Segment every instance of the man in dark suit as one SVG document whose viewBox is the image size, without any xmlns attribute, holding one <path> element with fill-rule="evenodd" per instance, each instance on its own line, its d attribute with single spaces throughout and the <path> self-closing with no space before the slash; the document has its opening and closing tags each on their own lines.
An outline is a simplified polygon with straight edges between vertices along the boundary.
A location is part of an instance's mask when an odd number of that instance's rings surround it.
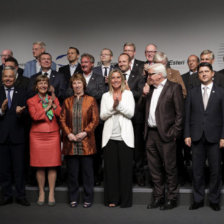
<svg viewBox="0 0 224 224">
<path fill-rule="evenodd" d="M 214 72 L 211 63 L 204 62 L 199 64 L 198 73 L 201 84 L 202 85 L 192 88 L 189 92 L 186 102 L 186 115 L 184 135 L 186 145 L 192 148 L 192 159 L 193 181 L 193 202 L 189 209 L 192 210 L 200 208 L 204 205 L 205 185 L 205 181 L 204 168 L 206 159 L 208 159 L 210 169 L 209 200 L 211 208 L 216 211 L 220 210 L 220 193 L 222 184 L 221 181 L 221 152 L 220 148 L 224 147 L 224 92 L 223 88 L 217 86 L 213 81 Z"/>
<path fill-rule="evenodd" d="M 20 89 L 27 90 L 27 89 L 29 82 L 29 78 L 23 76 L 23 69 L 20 69 L 18 65 L 18 61 L 15 58 L 11 57 L 5 60 L 5 66 L 10 66 L 14 68 L 15 68 L 16 72 L 16 80 L 14 84 L 15 87 Z"/>
<path fill-rule="evenodd" d="M 141 75 L 143 74 L 144 62 L 139 60 L 135 59 L 136 49 L 136 47 L 134 43 L 126 42 L 123 47 L 123 53 L 125 53 L 129 55 L 131 59 L 130 68 L 131 71 L 137 74 Z"/>
<path fill-rule="evenodd" d="M 141 110 L 139 110 L 137 103 L 139 99 L 142 94 L 142 90 L 144 86 L 145 82 L 144 78 L 142 74 L 137 73 L 135 72 L 139 70 L 132 69 L 131 71 L 131 60 L 130 56 L 126 53 L 121 53 L 118 59 L 118 66 L 119 68 L 125 76 L 127 88 L 131 90 L 133 94 L 136 103 L 134 116 L 132 120 L 134 129 L 135 142 L 134 159 L 134 179 L 136 183 L 140 186 L 145 186 L 144 165 L 145 152 L 144 147 L 143 131 L 144 123 L 144 112 L 143 114 Z"/>
<path fill-rule="evenodd" d="M 104 77 L 105 85 L 105 91 L 107 91 L 109 90 L 108 83 L 108 76 L 111 71 L 115 66 L 112 64 L 113 54 L 112 50 L 108 48 L 103 48 L 105 49 L 102 49 L 100 56 L 101 61 L 101 65 L 97 66 L 93 68 L 93 72 L 100 75 Z"/>
<path fill-rule="evenodd" d="M 13 67 L 7 67 L 5 66 L 3 70 L 2 79 L 3 85 L 0 89 L 0 106 L 1 104 L 0 113 L 0 176 L 0 183 L 2 187 L 3 195 L 3 199 L 0 203 L 0 205 L 4 205 L 9 204 L 13 202 L 12 177 L 12 172 L 14 177 L 16 202 L 24 206 L 29 206 L 30 204 L 25 197 L 24 165 L 25 136 L 24 135 L 24 117 L 25 103 L 26 97 L 24 91 L 18 89 L 14 86 L 15 82 L 15 71 Z"/>
<path fill-rule="evenodd" d="M 40 55 L 39 60 L 41 68 L 41 72 L 38 73 L 31 76 L 28 87 L 28 97 L 31 97 L 35 95 L 35 92 L 33 88 L 34 87 L 37 76 L 41 74 L 45 74 L 49 79 L 50 83 L 50 91 L 49 89 L 50 94 L 55 94 L 58 99 L 59 99 L 61 105 L 63 102 L 63 101 L 66 97 L 66 90 L 67 88 L 65 78 L 63 74 L 58 72 L 51 69 L 52 62 L 52 58 L 50 54 L 45 52 Z"/>
<path fill-rule="evenodd" d="M 69 64 L 61 67 L 59 68 L 59 72 L 64 74 L 67 84 L 68 86 L 70 81 L 71 76 L 75 73 L 82 73 L 82 71 L 80 63 L 78 62 L 79 56 L 79 50 L 77 48 L 73 47 L 69 47 L 68 51 L 67 52 L 67 58 L 69 62 Z"/>
<path fill-rule="evenodd" d="M 150 86 L 146 83 L 143 89 L 143 95 L 141 99 L 145 101 L 145 121 L 144 136 L 146 143 L 146 150 L 148 161 L 148 163 L 154 186 L 153 193 L 153 200 L 148 206 L 148 208 L 155 208 L 160 207 L 160 209 L 171 209 L 177 206 L 177 197 L 178 193 L 177 182 L 176 153 L 176 139 L 181 135 L 183 116 L 183 97 L 181 87 L 179 84 L 171 82 L 166 78 L 167 76 L 165 65 L 158 63 L 150 65 L 148 72 L 148 79 Z M 166 202 L 165 200 L 165 184 L 167 187 Z"/>
<path fill-rule="evenodd" d="M 190 55 L 187 60 L 187 65 L 188 63 L 189 70 L 188 72 L 183 74 L 182 77 L 182 78 L 184 82 L 185 86 L 187 89 L 188 90 L 194 86 L 191 85 L 193 85 L 192 81 L 192 77 L 194 78 L 196 77 L 197 79 L 197 68 L 199 64 L 199 60 L 198 56 L 194 55 Z"/>
</svg>

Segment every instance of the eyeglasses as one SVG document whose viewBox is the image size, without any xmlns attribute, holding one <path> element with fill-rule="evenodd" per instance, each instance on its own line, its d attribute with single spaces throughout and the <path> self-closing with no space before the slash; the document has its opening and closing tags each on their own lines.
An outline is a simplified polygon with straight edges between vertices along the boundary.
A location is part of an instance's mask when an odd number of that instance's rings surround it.
<svg viewBox="0 0 224 224">
<path fill-rule="evenodd" d="M 158 51 L 145 51 L 146 54 L 150 54 L 154 53 L 154 54 Z"/>
</svg>

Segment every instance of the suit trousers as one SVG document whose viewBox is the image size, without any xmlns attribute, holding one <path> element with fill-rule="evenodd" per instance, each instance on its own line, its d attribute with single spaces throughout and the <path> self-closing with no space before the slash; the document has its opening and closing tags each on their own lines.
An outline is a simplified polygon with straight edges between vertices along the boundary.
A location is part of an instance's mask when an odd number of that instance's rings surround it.
<svg viewBox="0 0 224 224">
<path fill-rule="evenodd" d="M 123 141 L 110 140 L 104 148 L 104 200 L 106 207 L 111 203 L 120 204 L 120 207 L 132 207 L 132 177 L 133 155 L 133 149 L 129 148 Z"/>
<path fill-rule="evenodd" d="M 220 201 L 220 194 L 222 185 L 221 176 L 221 150 L 223 150 L 219 148 L 219 142 L 217 143 L 209 143 L 206 139 L 204 135 L 203 136 L 200 140 L 196 142 L 192 142 L 192 160 L 193 182 L 193 193 L 194 201 L 199 202 L 203 201 L 204 200 L 205 192 L 205 178 L 204 171 L 206 159 L 208 159 L 209 169 L 210 170 L 209 175 L 210 173 L 209 180 L 209 194 L 208 198 L 211 203 L 219 203 Z"/>
<path fill-rule="evenodd" d="M 73 156 L 66 156 L 67 167 L 68 175 L 68 184 L 69 200 L 70 202 L 74 201 L 78 202 L 79 200 L 79 173 L 81 173 L 82 177 L 84 192 L 83 198 L 84 202 L 92 203 L 93 201 L 93 192 L 94 184 L 93 163 L 93 157 L 92 155 L 88 156 L 75 155 Z"/>
<path fill-rule="evenodd" d="M 25 145 L 23 144 L 14 144 L 7 142 L 9 143 L 4 144 L 0 144 L 0 173 L 3 196 L 6 199 L 11 198 L 13 195 L 12 184 L 13 186 L 13 180 L 12 176 L 14 177 L 15 193 L 15 197 L 18 199 L 23 199 L 25 196 L 25 173 L 24 175 Z"/>
<path fill-rule="evenodd" d="M 177 176 L 176 157 L 176 143 L 174 140 L 171 142 L 164 142 L 161 138 L 157 129 L 155 128 L 149 128 L 146 143 L 146 150 L 148 162 L 153 184 L 154 184 L 153 195 L 154 199 L 160 199 L 165 197 L 165 185 L 167 185 L 167 194 L 166 196 L 168 200 L 176 200 L 178 192 Z"/>
</svg>

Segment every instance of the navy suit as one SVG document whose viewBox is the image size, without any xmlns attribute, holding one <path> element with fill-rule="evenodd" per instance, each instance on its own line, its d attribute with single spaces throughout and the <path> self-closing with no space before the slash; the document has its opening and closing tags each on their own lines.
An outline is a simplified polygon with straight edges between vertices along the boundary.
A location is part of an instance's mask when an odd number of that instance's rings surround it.
<svg viewBox="0 0 224 224">
<path fill-rule="evenodd" d="M 70 66 L 69 64 L 61 67 L 59 68 L 59 72 L 64 74 L 67 85 L 68 87 L 69 85 L 70 79 L 72 75 L 76 73 L 82 73 L 82 71 L 80 63 L 78 63 L 78 64 L 73 74 L 72 74 L 71 74 L 70 70 Z"/>
<path fill-rule="evenodd" d="M 192 158 L 193 180 L 193 193 L 195 202 L 200 202 L 204 200 L 204 192 L 205 188 L 204 179 L 204 167 L 206 158 L 207 156 L 210 168 L 210 172 L 209 199 L 211 203 L 219 203 L 220 199 L 221 181 L 221 151 L 219 147 L 219 143 L 220 139 L 224 139 L 224 89 L 219 87 L 213 83 L 213 86 L 208 102 L 206 110 L 204 110 L 202 95 L 201 86 L 194 87 L 189 91 L 186 102 L 186 114 L 184 134 L 184 138 L 190 137 L 192 141 Z"/>
<path fill-rule="evenodd" d="M 3 196 L 5 200 L 12 198 L 12 167 L 13 171 L 16 193 L 15 197 L 22 200 L 25 196 L 24 169 L 24 151 L 25 147 L 24 122 L 24 112 L 20 115 L 16 115 L 16 106 L 25 106 L 26 99 L 25 92 L 16 88 L 15 88 L 13 93 L 12 102 L 11 108 L 6 110 L 4 114 L 0 115 L 0 176 L 3 193 Z M 6 98 L 5 90 L 3 86 L 0 89 L 0 106 Z"/>
<path fill-rule="evenodd" d="M 63 101 L 66 97 L 66 90 L 67 88 L 65 79 L 63 74 L 53 70 L 51 71 L 50 80 L 50 85 L 52 85 L 55 89 L 55 94 L 58 99 L 59 99 L 61 105 L 63 102 Z M 31 76 L 28 87 L 28 96 L 29 98 L 34 96 L 36 94 L 33 88 L 34 88 L 35 82 L 38 75 L 42 74 L 41 72 L 36 74 L 35 74 Z"/>
</svg>

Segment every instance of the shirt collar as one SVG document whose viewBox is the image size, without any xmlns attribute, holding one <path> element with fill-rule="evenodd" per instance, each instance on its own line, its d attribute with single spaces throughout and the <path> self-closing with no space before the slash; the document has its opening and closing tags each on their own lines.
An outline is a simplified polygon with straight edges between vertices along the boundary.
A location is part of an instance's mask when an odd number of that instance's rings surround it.
<svg viewBox="0 0 224 224">
<path fill-rule="evenodd" d="M 201 84 L 201 89 L 204 89 L 204 87 L 207 87 L 208 89 L 212 89 L 213 85 L 213 82 L 212 82 L 208 85 Z"/>
</svg>

